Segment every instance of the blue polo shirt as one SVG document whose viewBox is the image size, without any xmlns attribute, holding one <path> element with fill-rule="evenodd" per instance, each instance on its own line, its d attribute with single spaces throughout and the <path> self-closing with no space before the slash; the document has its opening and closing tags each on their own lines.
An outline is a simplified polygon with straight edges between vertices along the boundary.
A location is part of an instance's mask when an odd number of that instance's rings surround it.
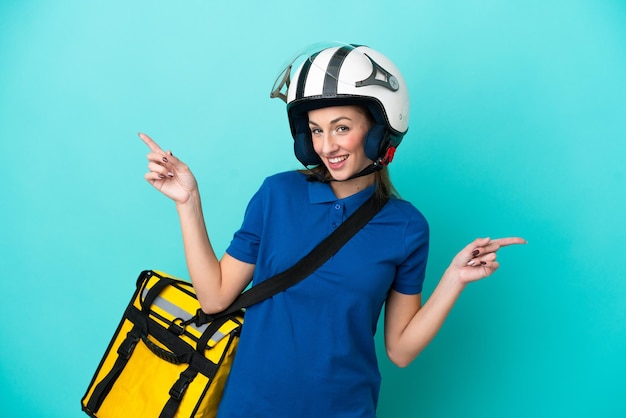
<svg viewBox="0 0 626 418">
<path fill-rule="evenodd" d="M 380 377 L 373 338 L 380 313 L 390 288 L 405 294 L 421 293 L 426 265 L 429 235 L 427 221 L 412 204 L 393 197 L 385 207 L 334 256 L 308 278 L 274 297 L 248 308 L 237 353 L 218 414 L 222 418 L 308 418 L 332 417 L 371 418 L 375 416 L 380 384 Z M 337 199 L 328 184 L 307 181 L 305 175 L 292 171 L 268 177 L 250 201 L 240 230 L 236 232 L 227 252 L 236 259 L 256 265 L 252 284 L 259 283 L 289 268 L 332 232 L 374 192 L 374 186 L 343 199 Z"/>
</svg>

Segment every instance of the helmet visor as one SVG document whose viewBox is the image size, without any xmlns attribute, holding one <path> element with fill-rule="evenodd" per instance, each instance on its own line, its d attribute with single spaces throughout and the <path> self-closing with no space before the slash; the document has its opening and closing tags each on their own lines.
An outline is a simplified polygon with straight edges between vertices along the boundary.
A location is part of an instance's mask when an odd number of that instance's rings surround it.
<svg viewBox="0 0 626 418">
<path fill-rule="evenodd" d="M 342 48 L 352 51 L 357 46 L 331 40 L 326 42 L 321 42 L 309 45 L 298 53 L 285 65 L 273 84 L 270 94 L 270 98 L 279 98 L 287 104 L 288 91 L 295 72 L 308 61 L 308 65 L 314 66 L 339 82 L 338 74 L 329 70 L 330 67 L 323 68 L 314 62 L 315 58 L 321 51 L 329 49 L 338 49 Z M 364 58 L 366 54 L 362 54 Z"/>
</svg>

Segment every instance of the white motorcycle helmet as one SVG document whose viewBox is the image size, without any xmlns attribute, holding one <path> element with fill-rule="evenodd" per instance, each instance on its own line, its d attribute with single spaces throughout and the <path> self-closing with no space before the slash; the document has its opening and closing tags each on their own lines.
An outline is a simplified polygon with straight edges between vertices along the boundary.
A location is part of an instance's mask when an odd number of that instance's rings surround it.
<svg viewBox="0 0 626 418">
<path fill-rule="evenodd" d="M 371 172 L 381 168 L 391 162 L 395 150 L 408 130 L 409 112 L 409 97 L 406 84 L 398 68 L 384 55 L 366 46 L 338 43 L 324 43 L 311 46 L 297 56 L 281 73 L 274 85 L 270 97 L 283 99 L 287 104 L 287 111 L 294 142 L 294 152 L 299 161 L 306 166 L 322 164 L 313 147 L 308 122 L 307 111 L 330 106 L 359 105 L 369 110 L 375 121 L 365 140 L 365 154 L 375 163 L 366 171 Z"/>
</svg>

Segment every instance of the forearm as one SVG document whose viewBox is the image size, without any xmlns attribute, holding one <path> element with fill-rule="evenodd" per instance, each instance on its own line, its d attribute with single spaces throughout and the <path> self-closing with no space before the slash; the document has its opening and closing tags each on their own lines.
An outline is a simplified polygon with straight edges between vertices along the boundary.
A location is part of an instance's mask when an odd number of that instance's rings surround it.
<svg viewBox="0 0 626 418">
<path fill-rule="evenodd" d="M 415 313 L 399 336 L 393 347 L 393 353 L 389 353 L 392 360 L 401 367 L 410 364 L 433 339 L 439 331 L 465 286 L 454 274 L 447 270 L 442 277 L 432 294 L 424 305 Z"/>
<path fill-rule="evenodd" d="M 179 217 L 188 272 L 201 305 L 206 310 L 211 310 L 211 306 L 221 306 L 223 302 L 219 300 L 221 292 L 221 272 L 220 263 L 216 256 L 207 233 L 199 193 L 195 191 L 187 202 L 176 205 Z"/>
</svg>

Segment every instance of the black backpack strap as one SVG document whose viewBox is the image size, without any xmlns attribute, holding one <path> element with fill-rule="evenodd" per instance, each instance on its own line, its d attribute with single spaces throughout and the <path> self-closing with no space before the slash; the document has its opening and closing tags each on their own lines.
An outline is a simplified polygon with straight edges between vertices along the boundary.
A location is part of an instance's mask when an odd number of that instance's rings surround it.
<svg viewBox="0 0 626 418">
<path fill-rule="evenodd" d="M 344 222 L 309 253 L 291 268 L 268 279 L 256 285 L 244 292 L 225 310 L 219 313 L 208 315 L 198 310 L 198 323 L 207 323 L 219 317 L 232 314 L 242 309 L 260 302 L 294 285 L 310 275 L 327 261 L 331 257 L 378 213 L 387 202 L 388 198 L 382 199 L 377 197 L 375 193 L 365 202 Z"/>
</svg>

